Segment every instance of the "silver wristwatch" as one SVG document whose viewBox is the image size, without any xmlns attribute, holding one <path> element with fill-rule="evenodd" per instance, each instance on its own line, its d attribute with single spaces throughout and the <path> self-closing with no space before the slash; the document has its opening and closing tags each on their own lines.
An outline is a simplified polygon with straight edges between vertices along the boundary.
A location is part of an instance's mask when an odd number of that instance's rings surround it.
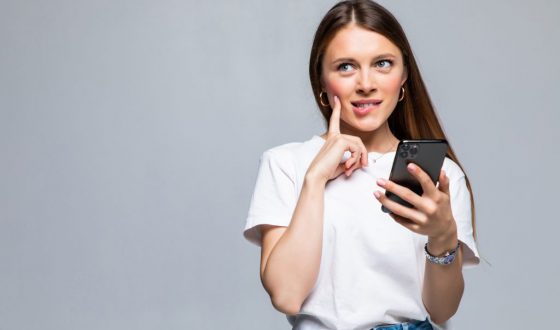
<svg viewBox="0 0 560 330">
<path fill-rule="evenodd" d="M 455 259 L 457 251 L 458 250 L 460 246 L 460 242 L 458 240 L 458 243 L 456 247 L 452 250 L 451 251 L 447 251 L 443 256 L 439 257 L 434 256 L 429 253 L 427 247 L 428 247 L 428 243 L 425 244 L 424 251 L 427 258 L 430 262 L 441 265 L 447 265 L 452 263 Z"/>
</svg>

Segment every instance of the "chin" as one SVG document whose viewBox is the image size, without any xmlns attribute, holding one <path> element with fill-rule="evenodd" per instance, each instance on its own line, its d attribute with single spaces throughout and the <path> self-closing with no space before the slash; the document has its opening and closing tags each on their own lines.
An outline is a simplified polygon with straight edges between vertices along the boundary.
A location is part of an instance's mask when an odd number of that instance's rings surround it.
<svg viewBox="0 0 560 330">
<path fill-rule="evenodd" d="M 372 132 L 376 130 L 380 127 L 381 127 L 383 123 L 381 122 L 376 118 L 354 118 L 351 123 L 350 125 L 356 130 L 362 132 Z"/>
</svg>

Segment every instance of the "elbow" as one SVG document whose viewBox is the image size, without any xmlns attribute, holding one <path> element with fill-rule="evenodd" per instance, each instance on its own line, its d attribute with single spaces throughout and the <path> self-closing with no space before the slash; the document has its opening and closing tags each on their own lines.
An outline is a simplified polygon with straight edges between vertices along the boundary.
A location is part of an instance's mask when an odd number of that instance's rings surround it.
<svg viewBox="0 0 560 330">
<path fill-rule="evenodd" d="M 453 317 L 456 313 L 458 309 L 459 308 L 455 308 L 455 309 L 447 311 L 444 315 L 443 313 L 437 314 L 431 314 L 430 312 L 430 317 L 431 321 L 439 325 L 440 325 L 446 322 Z"/>
<path fill-rule="evenodd" d="M 287 315 L 294 315 L 298 314 L 301 308 L 301 303 L 295 302 L 294 299 L 290 299 L 287 297 L 280 297 L 272 296 L 271 299 L 272 304 L 276 310 L 283 313 Z"/>
<path fill-rule="evenodd" d="M 428 308 L 427 304 L 425 307 L 427 311 L 430 316 L 430 320 L 434 323 L 440 325 L 444 323 L 454 316 L 458 310 L 459 305 L 457 304 L 455 305 L 449 305 L 445 306 L 445 308 L 436 309 Z"/>
<path fill-rule="evenodd" d="M 301 308 L 303 301 L 298 299 L 297 295 L 291 294 L 286 294 L 284 289 L 274 288 L 266 283 L 264 275 L 260 277 L 265 290 L 268 294 L 270 298 L 272 304 L 275 309 L 284 314 L 289 315 L 294 315 L 298 314 Z"/>
<path fill-rule="evenodd" d="M 452 315 L 448 317 L 431 317 L 431 321 L 436 324 L 441 325 L 448 321 L 453 315 Z"/>
</svg>

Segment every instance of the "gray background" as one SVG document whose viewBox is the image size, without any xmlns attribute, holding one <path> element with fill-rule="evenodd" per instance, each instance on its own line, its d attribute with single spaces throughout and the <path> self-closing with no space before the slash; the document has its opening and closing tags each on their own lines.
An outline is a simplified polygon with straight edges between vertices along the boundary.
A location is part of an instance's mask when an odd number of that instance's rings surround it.
<svg viewBox="0 0 560 330">
<path fill-rule="evenodd" d="M 289 329 L 285 316 L 274 310 L 258 279 L 260 250 L 243 239 L 242 232 L 261 154 L 266 149 L 287 142 L 302 141 L 323 130 L 321 117 L 313 102 L 307 74 L 307 62 L 314 30 L 334 1 L 130 1 L 29 1 L 1 1 L 0 15 L 0 329 Z M 545 326 L 557 316 L 560 271 L 555 242 L 559 225 L 556 198 L 560 101 L 556 93 L 560 85 L 558 1 L 416 1 L 382 2 L 396 15 L 406 30 L 445 129 L 474 185 L 478 212 L 479 249 L 488 262 L 477 268 L 465 270 L 466 288 L 461 307 L 453 322 L 457 329 L 521 329 Z"/>
</svg>

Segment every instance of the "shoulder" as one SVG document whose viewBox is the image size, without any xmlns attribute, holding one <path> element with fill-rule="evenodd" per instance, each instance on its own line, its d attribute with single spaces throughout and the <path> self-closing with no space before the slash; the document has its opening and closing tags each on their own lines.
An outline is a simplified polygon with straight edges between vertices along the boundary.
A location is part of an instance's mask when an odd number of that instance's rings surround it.
<svg viewBox="0 0 560 330">
<path fill-rule="evenodd" d="M 450 181 L 452 182 L 460 179 L 465 176 L 465 175 L 460 166 L 454 161 L 448 157 L 445 158 L 445 159 L 442 167 Z"/>
<path fill-rule="evenodd" d="M 292 157 L 295 151 L 302 142 L 290 142 L 270 148 L 264 151 L 262 155 L 263 158 L 272 159 L 281 159 L 279 160 L 286 159 Z"/>
<path fill-rule="evenodd" d="M 310 156 L 314 156 L 320 148 L 320 137 L 314 136 L 307 141 L 299 142 L 291 142 L 276 146 L 268 149 L 263 152 L 261 158 L 261 162 L 266 162 L 275 164 L 281 166 L 290 166 Z"/>
</svg>

